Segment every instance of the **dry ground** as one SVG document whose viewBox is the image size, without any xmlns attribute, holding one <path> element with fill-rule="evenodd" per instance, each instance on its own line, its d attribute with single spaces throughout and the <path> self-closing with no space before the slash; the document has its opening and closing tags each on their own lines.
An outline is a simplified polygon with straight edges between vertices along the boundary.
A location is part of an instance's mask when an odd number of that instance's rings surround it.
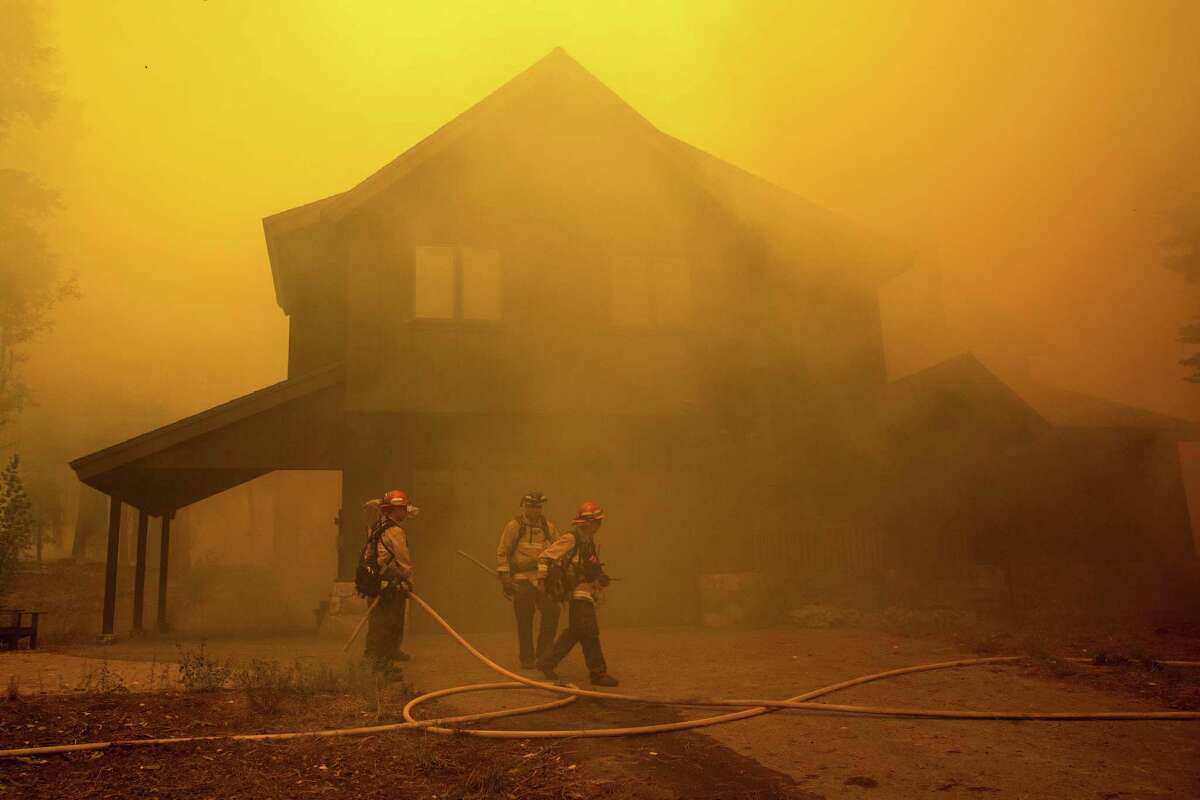
<svg viewBox="0 0 1200 800">
<path fill-rule="evenodd" d="M 848 797 L 1173 798 L 1200 797 L 1200 722 L 975 722 L 872 719 L 782 712 L 706 730 L 645 738 L 560 742 L 551 746 L 396 734 L 359 739 L 235 745 L 207 744 L 0 765 L 0 778 L 11 796 L 291 797 L 304 795 L 450 797 Z M 681 629 L 607 631 L 604 636 L 611 669 L 629 691 L 646 694 L 784 697 L 857 675 L 910 664 L 975 655 L 965 643 L 852 629 L 824 630 L 783 627 L 749 631 Z M 0 745 L 191 732 L 272 730 L 372 722 L 376 716 L 347 696 L 326 696 L 287 705 L 275 715 L 252 714 L 240 692 L 203 695 L 117 693 L 73 698 L 35 697 L 1 705 Z M 1172 677 L 1151 668 L 1065 669 L 1051 661 L 1018 666 L 984 667 L 915 675 L 849 690 L 833 697 L 849 702 L 977 709 L 1056 710 L 1160 709 L 1173 697 L 1186 700 L 1196 678 L 1176 678 L 1180 691 L 1165 698 L 1156 687 Z M 443 635 L 411 637 L 408 681 L 420 690 L 491 680 L 495 677 Z M 679 718 L 675 710 L 583 702 L 550 714 L 502 721 L 504 727 L 564 727 L 635 724 Z M 339 663 L 343 658 L 336 640 L 292 639 L 210 641 L 208 651 L 219 658 Z M 40 654 L 48 670 L 56 659 L 85 657 L 113 672 L 173 661 L 177 651 L 170 641 L 144 640 Z M 527 701 L 525 696 L 474 695 L 453 698 L 451 711 L 467 711 Z M 486 653 L 511 661 L 513 644 L 505 634 L 471 636 Z M 1162 643 L 1171 657 L 1200 657 L 1191 639 L 1174 637 Z M 31 681 L 29 660 L 0 653 L 0 679 L 15 666 Z M 577 652 L 564 664 L 563 677 L 582 683 L 587 677 Z M 384 703 L 384 717 L 399 714 L 399 697 Z M 1065 642 L 1070 655 L 1097 645 Z"/>
</svg>

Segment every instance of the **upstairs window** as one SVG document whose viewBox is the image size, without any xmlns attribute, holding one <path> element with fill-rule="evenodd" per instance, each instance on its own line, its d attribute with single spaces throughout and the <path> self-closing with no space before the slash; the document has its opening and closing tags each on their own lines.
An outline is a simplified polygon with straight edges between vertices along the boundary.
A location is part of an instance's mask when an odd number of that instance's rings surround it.
<svg viewBox="0 0 1200 800">
<path fill-rule="evenodd" d="M 674 257 L 622 256 L 614 259 L 612 274 L 612 308 L 613 320 L 617 325 L 678 327 L 688 323 L 691 305 L 691 286 L 686 260 Z"/>
<path fill-rule="evenodd" d="M 502 297 L 500 255 L 498 251 L 486 248 L 439 246 L 418 246 L 415 251 L 414 306 L 414 318 L 421 319 L 499 321 L 502 317 Z"/>
<path fill-rule="evenodd" d="M 414 317 L 421 319 L 453 319 L 455 315 L 456 298 L 455 279 L 455 249 L 451 247 L 425 246 L 417 246 L 415 256 L 415 304 Z"/>
<path fill-rule="evenodd" d="M 501 285 L 500 254 L 496 250 L 480 248 L 463 248 L 461 274 L 462 318 L 472 320 L 488 320 L 495 321 L 501 319 Z"/>
</svg>

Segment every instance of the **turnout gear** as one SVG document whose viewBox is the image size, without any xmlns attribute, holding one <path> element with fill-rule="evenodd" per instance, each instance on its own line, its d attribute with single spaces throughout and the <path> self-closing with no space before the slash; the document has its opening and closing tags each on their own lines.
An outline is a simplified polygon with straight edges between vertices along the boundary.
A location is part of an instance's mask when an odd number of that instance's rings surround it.
<svg viewBox="0 0 1200 800">
<path fill-rule="evenodd" d="M 368 620 L 368 629 L 366 637 L 365 656 L 371 660 L 373 670 L 387 675 L 393 672 L 393 661 L 406 661 L 410 658 L 399 649 L 405 630 L 405 613 L 408 599 L 407 593 L 391 588 L 387 588 L 382 591 L 378 604 Z"/>
<path fill-rule="evenodd" d="M 497 572 L 504 596 L 512 601 L 517 628 L 520 661 L 523 667 L 532 668 L 536 658 L 546 652 L 553 643 L 557 631 L 560 612 L 559 605 L 540 592 L 535 585 L 538 573 L 538 557 L 557 536 L 557 528 L 538 513 L 531 513 L 537 499 L 544 502 L 545 496 L 535 489 L 524 496 L 521 504 L 528 510 L 508 522 L 502 531 L 497 550 Z M 536 648 L 533 641 L 533 620 L 536 613 L 541 615 Z"/>
<path fill-rule="evenodd" d="M 594 535 L 577 525 L 557 539 L 543 551 L 538 563 L 538 580 L 542 582 L 545 591 L 560 602 L 576 599 L 594 602 L 601 589 L 609 584 L 610 579 L 603 571 L 603 562 L 600 561 Z"/>
<path fill-rule="evenodd" d="M 381 517 L 369 528 L 366 542 L 360 552 L 359 559 L 355 575 L 355 587 L 358 594 L 365 598 L 373 598 L 379 595 L 381 589 L 382 581 L 378 559 L 378 545 L 384 531 L 390 522 Z"/>
<path fill-rule="evenodd" d="M 412 589 L 413 566 L 406 533 L 396 522 L 412 508 L 406 493 L 397 489 L 384 495 L 380 502 L 381 515 L 378 521 L 372 526 L 361 554 L 359 568 L 356 574 L 356 588 L 366 596 L 379 597 L 379 603 L 369 617 L 365 655 L 372 659 L 375 671 L 386 673 L 392 669 L 392 661 L 409 659 L 399 648 L 404 634 L 404 618 L 407 605 L 408 594 Z M 402 514 L 394 518 L 386 509 L 400 510 Z M 363 589 L 373 590 L 371 594 L 364 593 Z"/>
<path fill-rule="evenodd" d="M 515 580 L 535 580 L 538 568 L 537 561 L 542 552 L 559 536 L 555 525 L 540 516 L 531 521 L 522 514 L 509 521 L 502 531 L 497 551 L 497 573 L 501 575 L 507 574 Z"/>
<path fill-rule="evenodd" d="M 388 526 L 381 535 L 377 547 L 377 559 L 380 566 L 380 575 L 384 581 L 410 584 L 414 571 L 405 530 L 390 521 Z"/>
<path fill-rule="evenodd" d="M 561 633 L 548 653 L 539 658 L 537 666 L 549 680 L 557 680 L 555 669 L 574 647 L 578 643 L 581 647 L 591 680 L 594 685 L 616 685 L 615 680 L 608 676 L 606 663 L 601 646 L 596 610 L 593 603 L 585 600 L 571 600 L 568 610 L 568 626 Z"/>
<path fill-rule="evenodd" d="M 529 581 L 521 581 L 515 583 L 512 601 L 517 628 L 519 656 L 522 667 L 528 669 L 534 666 L 537 658 L 543 656 L 553 646 L 558 629 L 561 606 Z M 535 613 L 540 614 L 536 646 L 533 637 Z"/>
<path fill-rule="evenodd" d="M 548 653 L 539 658 L 537 665 L 550 680 L 556 680 L 555 667 L 579 643 L 594 686 L 615 686 L 618 682 L 609 675 L 601 646 L 595 601 L 600 589 L 608 583 L 596 546 L 595 533 L 605 513 L 597 503 L 589 501 L 580 506 L 575 526 L 552 543 L 539 558 L 539 580 L 546 588 L 546 595 L 569 596 L 568 623 Z"/>
</svg>

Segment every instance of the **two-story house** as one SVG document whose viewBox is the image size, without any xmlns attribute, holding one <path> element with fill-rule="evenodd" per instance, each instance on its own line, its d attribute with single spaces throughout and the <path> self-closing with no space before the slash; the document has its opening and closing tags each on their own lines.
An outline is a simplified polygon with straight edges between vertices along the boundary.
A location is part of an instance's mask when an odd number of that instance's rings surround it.
<svg viewBox="0 0 1200 800">
<path fill-rule="evenodd" d="M 820 503 L 818 485 L 838 482 L 838 430 L 874 401 L 885 380 L 875 291 L 879 282 L 905 268 L 904 254 L 847 221 L 661 132 L 561 50 L 556 50 L 349 191 L 265 219 L 264 227 L 278 301 L 290 320 L 289 380 L 72 462 L 82 481 L 153 517 L 179 508 L 274 469 L 341 469 L 343 505 L 350 513 L 388 487 L 405 486 L 423 507 L 421 548 L 425 574 L 437 574 L 459 546 L 488 547 L 497 529 L 497 513 L 533 484 L 551 493 L 561 519 L 584 497 L 600 498 L 613 517 L 608 552 L 630 584 L 656 595 L 666 617 L 681 613 L 690 601 L 690 566 L 716 569 L 739 559 L 741 533 L 766 522 L 772 505 Z M 351 574 L 361 538 L 361 514 L 343 513 L 338 572 Z M 425 590 L 453 608 L 452 590 L 434 584 Z M 110 567 L 105 631 L 111 631 L 114 571 Z M 796 436 L 811 440 L 811 449 L 797 459 Z"/>
</svg>

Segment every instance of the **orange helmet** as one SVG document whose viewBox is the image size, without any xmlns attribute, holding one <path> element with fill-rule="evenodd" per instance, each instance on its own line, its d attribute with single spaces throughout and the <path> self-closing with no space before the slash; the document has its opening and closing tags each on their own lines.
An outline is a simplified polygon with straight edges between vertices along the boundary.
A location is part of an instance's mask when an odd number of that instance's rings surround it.
<svg viewBox="0 0 1200 800">
<path fill-rule="evenodd" d="M 380 511 L 384 512 L 397 509 L 403 509 L 409 514 L 415 514 L 417 510 L 410 502 L 407 493 L 402 490 L 395 489 L 389 491 L 384 494 L 380 501 Z"/>
<path fill-rule="evenodd" d="M 594 521 L 599 521 L 605 519 L 605 514 L 603 509 L 597 502 L 589 500 L 582 503 L 579 507 L 576 517 L 574 521 L 578 523 Z"/>
</svg>

